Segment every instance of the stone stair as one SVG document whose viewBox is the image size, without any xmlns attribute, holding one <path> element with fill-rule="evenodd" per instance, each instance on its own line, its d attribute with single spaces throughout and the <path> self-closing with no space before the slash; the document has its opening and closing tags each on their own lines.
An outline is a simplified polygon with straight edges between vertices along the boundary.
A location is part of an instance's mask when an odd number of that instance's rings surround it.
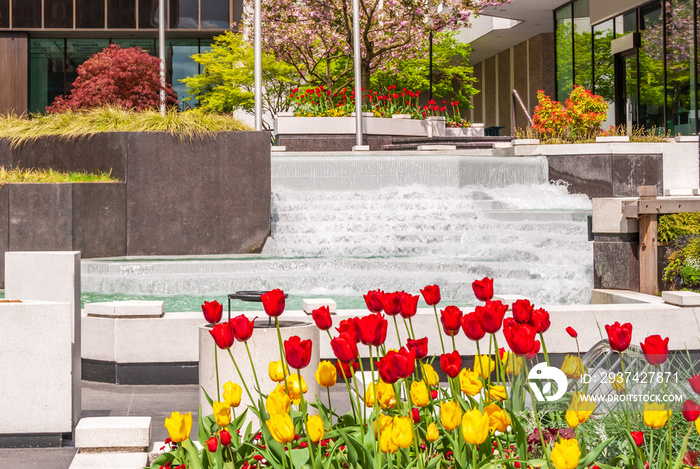
<svg viewBox="0 0 700 469">
<path fill-rule="evenodd" d="M 71 464 L 70 469 L 140 469 L 148 465 L 148 453 L 151 443 L 151 417 L 142 417 L 127 416 L 123 417 L 91 417 L 81 419 L 75 429 L 75 444 L 79 449 Z"/>
<path fill-rule="evenodd" d="M 452 146 L 456 149 L 493 149 L 497 143 L 510 143 L 514 137 L 506 136 L 486 136 L 482 137 L 396 137 L 392 139 L 392 143 L 383 146 L 383 150 L 393 151 L 419 150 L 423 147 L 436 145 L 441 146 Z"/>
</svg>

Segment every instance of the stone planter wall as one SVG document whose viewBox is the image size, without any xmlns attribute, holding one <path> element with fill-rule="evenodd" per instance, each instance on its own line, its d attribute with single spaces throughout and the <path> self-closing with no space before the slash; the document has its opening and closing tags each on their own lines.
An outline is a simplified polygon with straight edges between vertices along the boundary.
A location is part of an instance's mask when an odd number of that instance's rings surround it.
<svg viewBox="0 0 700 469">
<path fill-rule="evenodd" d="M 270 229 L 270 141 L 268 132 L 223 132 L 212 138 L 184 141 L 163 132 L 102 133 L 76 142 L 48 136 L 13 149 L 6 140 L 0 140 L 0 166 L 27 168 L 50 168 L 63 171 L 109 172 L 124 182 L 116 184 L 25 184 L 0 189 L 0 257 L 8 250 L 81 250 L 83 258 L 116 256 L 214 254 L 260 252 Z"/>
</svg>

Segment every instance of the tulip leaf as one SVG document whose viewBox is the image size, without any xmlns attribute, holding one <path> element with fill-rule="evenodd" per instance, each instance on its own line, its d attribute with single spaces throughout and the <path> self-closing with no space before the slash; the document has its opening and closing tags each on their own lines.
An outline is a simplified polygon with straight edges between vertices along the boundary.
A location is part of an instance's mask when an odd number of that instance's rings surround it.
<svg viewBox="0 0 700 469">
<path fill-rule="evenodd" d="M 310 455 L 307 449 L 294 449 L 289 452 L 291 459 L 293 467 L 301 469 L 306 463 L 309 459 Z"/>
<path fill-rule="evenodd" d="M 153 462 L 151 468 L 154 469 L 158 469 L 162 466 L 164 466 L 168 463 L 173 463 L 175 458 L 175 454 L 171 452 L 165 452 L 158 456 Z"/>
<path fill-rule="evenodd" d="M 204 394 L 206 399 L 209 403 L 210 406 L 213 406 L 213 399 L 209 396 L 207 392 L 204 388 L 203 386 L 200 386 Z"/>
<path fill-rule="evenodd" d="M 511 426 L 513 427 L 513 431 L 516 436 L 516 445 L 519 455 L 528 455 L 527 448 L 527 436 L 528 434 L 525 430 L 521 423 L 519 418 L 511 411 L 507 411 L 510 417 L 511 421 Z"/>
<path fill-rule="evenodd" d="M 204 424 L 204 420 L 201 403 L 200 403 L 199 407 L 198 420 L 198 441 L 202 443 L 206 441 L 211 437 L 211 433 L 207 429 L 207 428 Z"/>
<path fill-rule="evenodd" d="M 592 464 L 596 458 L 600 455 L 605 448 L 614 438 L 611 438 L 601 443 L 597 446 L 591 451 L 586 454 L 585 458 L 581 458 L 577 467 L 580 469 L 585 468 Z"/>
<path fill-rule="evenodd" d="M 544 459 L 529 459 L 531 460 L 523 461 L 524 464 L 525 462 L 529 465 L 535 467 L 542 467 L 546 465 L 547 461 Z"/>
<path fill-rule="evenodd" d="M 680 468 L 683 462 L 683 458 L 686 453 L 690 432 L 691 426 L 689 426 L 682 446 L 680 451 L 679 451 L 673 467 L 676 469 Z"/>
<path fill-rule="evenodd" d="M 201 469 L 201 463 L 199 451 L 197 449 L 190 438 L 188 438 L 180 443 L 184 449 L 189 457 L 190 464 L 187 466 L 191 469 Z"/>
</svg>

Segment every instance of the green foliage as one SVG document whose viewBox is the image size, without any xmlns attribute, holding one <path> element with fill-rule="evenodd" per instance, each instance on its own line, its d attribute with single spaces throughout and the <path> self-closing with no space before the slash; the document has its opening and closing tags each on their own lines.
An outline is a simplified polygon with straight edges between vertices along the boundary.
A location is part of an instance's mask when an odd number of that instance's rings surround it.
<svg viewBox="0 0 700 469">
<path fill-rule="evenodd" d="M 434 35 L 433 46 L 433 95 L 438 102 L 442 100 L 462 102 L 462 107 L 470 107 L 470 97 L 478 92 L 472 85 L 475 79 L 471 77 L 474 68 L 469 65 L 470 46 L 457 40 L 455 32 L 442 32 Z M 384 70 L 374 72 L 371 78 L 371 85 L 373 89 L 387 88 L 392 85 L 426 91 L 430 89 L 429 42 L 425 41 L 414 57 L 405 59 L 393 59 L 389 60 Z"/>
<path fill-rule="evenodd" d="M 672 243 L 672 249 L 668 256 L 668 265 L 664 270 L 664 280 L 670 282 L 675 289 L 689 289 L 696 290 L 700 289 L 700 235 L 694 234 L 689 235 L 679 235 Z"/>
<path fill-rule="evenodd" d="M 202 138 L 212 136 L 214 132 L 251 130 L 248 126 L 239 120 L 230 116 L 208 113 L 197 110 L 181 112 L 175 108 L 170 109 L 163 117 L 156 111 L 143 111 L 139 112 L 112 107 L 104 107 L 81 111 L 69 111 L 53 114 L 22 116 L 10 115 L 0 116 L 0 138 L 8 138 L 14 146 L 19 146 L 28 141 L 35 140 L 42 137 L 55 135 L 67 140 L 87 137 L 96 133 L 133 131 L 134 132 L 167 132 L 182 139 Z"/>
<path fill-rule="evenodd" d="M 187 86 L 190 98 L 196 99 L 203 110 L 224 113 L 230 113 L 236 110 L 253 113 L 254 109 L 254 49 L 238 34 L 229 31 L 215 38 L 208 52 L 192 55 L 193 59 L 202 66 L 202 73 L 182 80 Z M 278 60 L 271 54 L 263 53 L 262 61 L 263 83 L 263 109 L 272 115 L 285 110 L 289 104 L 289 95 L 298 80 L 297 73 L 291 65 Z"/>
<path fill-rule="evenodd" d="M 669 243 L 675 241 L 680 235 L 695 235 L 700 234 L 700 213 L 694 212 L 692 213 L 685 213 L 662 215 L 659 217 L 658 232 L 658 239 L 660 243 Z"/>
<path fill-rule="evenodd" d="M 44 170 L 15 168 L 8 171 L 4 166 L 0 166 L 0 185 L 12 183 L 67 183 L 84 182 L 88 183 L 95 182 L 117 182 L 117 179 L 112 178 L 110 173 L 93 174 L 86 172 L 62 172 L 51 169 Z"/>
</svg>

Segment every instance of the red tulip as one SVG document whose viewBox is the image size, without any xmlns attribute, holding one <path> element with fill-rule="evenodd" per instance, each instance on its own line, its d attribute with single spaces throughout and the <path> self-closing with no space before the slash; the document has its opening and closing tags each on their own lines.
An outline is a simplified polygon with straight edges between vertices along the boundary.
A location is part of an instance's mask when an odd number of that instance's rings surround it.
<svg viewBox="0 0 700 469">
<path fill-rule="evenodd" d="M 483 329 L 477 319 L 476 312 L 471 313 L 467 314 L 462 317 L 462 328 L 468 338 L 474 341 L 478 341 L 484 337 L 485 333 Z"/>
<path fill-rule="evenodd" d="M 358 356 L 358 349 L 354 337 L 346 333 L 341 333 L 339 336 L 331 340 L 331 346 L 337 359 L 345 363 L 350 363 L 356 360 Z"/>
<path fill-rule="evenodd" d="M 510 348 L 513 353 L 518 356 L 527 355 L 533 351 L 536 331 L 533 327 L 528 324 L 518 324 L 514 318 L 506 318 L 503 322 L 503 333 Z"/>
<path fill-rule="evenodd" d="M 401 378 L 406 378 L 412 375 L 415 368 L 415 351 L 403 347 L 398 351 L 390 350 L 377 364 L 379 373 L 382 380 L 392 385 Z"/>
<path fill-rule="evenodd" d="M 230 323 L 225 322 L 214 325 L 210 333 L 214 339 L 217 346 L 222 349 L 228 349 L 232 346 L 234 341 L 234 337 L 231 328 Z"/>
<path fill-rule="evenodd" d="M 688 381 L 691 387 L 695 393 L 700 394 L 700 375 L 696 375 L 688 379 Z"/>
<path fill-rule="evenodd" d="M 382 345 L 386 338 L 388 322 L 380 313 L 373 313 L 355 320 L 359 334 L 360 341 L 365 345 L 378 347 Z"/>
<path fill-rule="evenodd" d="M 230 325 L 232 333 L 235 339 L 240 342 L 244 342 L 248 340 L 252 335 L 254 328 L 254 322 L 257 317 L 250 322 L 244 314 L 235 317 L 230 320 Z"/>
<path fill-rule="evenodd" d="M 443 310 L 441 310 L 441 322 L 444 330 L 447 335 L 452 336 L 458 334 L 461 324 L 462 315 L 462 311 L 458 307 L 454 306 L 448 306 Z"/>
<path fill-rule="evenodd" d="M 351 318 L 340 321 L 339 325 L 336 329 L 340 334 L 344 334 L 352 338 L 355 343 L 359 342 L 359 335 L 357 325 L 357 318 Z"/>
<path fill-rule="evenodd" d="M 604 326 L 608 335 L 610 347 L 618 352 L 622 352 L 628 348 L 631 342 L 632 326 L 629 322 L 622 325 L 618 322 L 613 323 L 615 324 Z"/>
<path fill-rule="evenodd" d="M 404 292 L 394 292 L 392 293 L 385 293 L 382 297 L 382 303 L 383 309 L 386 314 L 390 316 L 394 316 L 398 315 L 401 311 Z"/>
<path fill-rule="evenodd" d="M 522 324 L 529 323 L 533 309 L 533 305 L 528 301 L 530 300 L 521 299 L 512 304 L 513 317 L 516 322 Z"/>
<path fill-rule="evenodd" d="M 283 291 L 279 289 L 275 289 L 264 293 L 266 294 L 261 295 L 261 298 L 266 314 L 271 317 L 276 317 L 280 316 L 283 312 L 285 307 L 285 295 Z"/>
<path fill-rule="evenodd" d="M 222 319 L 223 305 L 216 300 L 211 302 L 205 301 L 201 306 L 204 317 L 207 322 L 211 324 L 216 324 Z"/>
<path fill-rule="evenodd" d="M 224 446 L 228 446 L 231 442 L 231 435 L 226 429 L 222 429 L 220 433 L 221 444 Z"/>
<path fill-rule="evenodd" d="M 417 304 L 419 299 L 419 295 L 412 295 L 408 293 L 405 293 L 402 298 L 402 302 L 400 315 L 405 319 L 408 319 L 416 315 L 417 310 Z"/>
<path fill-rule="evenodd" d="M 534 340 L 534 345 L 532 351 L 525 356 L 527 360 L 531 360 L 536 356 L 540 349 L 540 345 L 541 345 L 539 340 Z"/>
<path fill-rule="evenodd" d="M 439 286 L 436 285 L 426 286 L 426 287 L 420 291 L 425 301 L 429 306 L 433 306 L 438 304 L 441 299 Z"/>
<path fill-rule="evenodd" d="M 419 409 L 414 407 L 413 409 L 412 407 L 412 418 L 414 423 L 418 423 L 420 420 L 420 413 Z"/>
<path fill-rule="evenodd" d="M 682 413 L 685 420 L 689 422 L 695 422 L 700 416 L 700 405 L 693 401 L 689 399 L 684 402 L 682 409 Z"/>
<path fill-rule="evenodd" d="M 214 453 L 216 452 L 218 445 L 218 441 L 216 437 L 210 437 L 206 442 L 207 448 L 209 452 Z"/>
<path fill-rule="evenodd" d="M 663 363 L 667 360 L 669 352 L 668 347 L 669 338 L 662 339 L 660 335 L 652 335 L 647 337 L 643 343 L 640 343 L 642 350 L 648 363 L 652 365 L 659 365 Z"/>
<path fill-rule="evenodd" d="M 630 433 L 635 443 L 638 447 L 644 444 L 644 432 L 642 431 L 635 431 Z"/>
<path fill-rule="evenodd" d="M 312 348 L 312 341 L 308 339 L 306 340 L 302 340 L 297 336 L 293 336 L 284 341 L 284 346 L 286 359 L 289 366 L 295 369 L 301 369 L 307 367 L 310 361 Z"/>
<path fill-rule="evenodd" d="M 461 370 L 462 364 L 462 358 L 458 351 L 454 351 L 449 353 L 442 354 L 440 358 L 440 364 L 441 368 L 449 377 L 454 378 L 458 376 Z"/>
<path fill-rule="evenodd" d="M 344 363 L 340 361 L 335 361 L 334 363 L 336 368 L 337 374 L 340 379 L 346 379 L 350 380 L 359 367 L 357 360 L 351 363 Z"/>
<path fill-rule="evenodd" d="M 321 307 L 312 311 L 312 317 L 315 323 L 319 329 L 324 331 L 329 330 L 332 326 L 332 321 L 330 313 L 328 306 L 321 306 Z"/>
<path fill-rule="evenodd" d="M 367 307 L 371 312 L 376 313 L 381 312 L 383 308 L 382 300 L 384 295 L 384 291 L 377 289 L 379 290 L 368 291 L 368 293 L 364 295 L 365 302 Z"/>
<path fill-rule="evenodd" d="M 569 327 L 566 328 L 566 332 L 573 338 L 577 338 L 577 334 L 578 335 L 576 330 L 569 326 Z"/>
<path fill-rule="evenodd" d="M 504 316 L 509 306 L 502 304 L 500 300 L 496 301 L 487 301 L 485 306 L 476 306 L 475 311 L 477 320 L 484 331 L 492 334 L 496 333 L 501 327 Z"/>
<path fill-rule="evenodd" d="M 484 277 L 483 279 L 479 280 L 475 280 L 472 284 L 472 286 L 475 296 L 481 301 L 487 302 L 491 300 L 493 296 L 493 278 Z"/>
<path fill-rule="evenodd" d="M 428 353 L 428 337 L 423 338 L 414 340 L 409 338 L 407 341 L 406 347 L 415 351 L 416 359 L 421 359 L 426 357 Z"/>
<path fill-rule="evenodd" d="M 535 328 L 538 333 L 543 333 L 547 331 L 551 325 L 549 313 L 543 308 L 540 308 L 532 311 L 531 318 L 529 324 Z"/>
</svg>

